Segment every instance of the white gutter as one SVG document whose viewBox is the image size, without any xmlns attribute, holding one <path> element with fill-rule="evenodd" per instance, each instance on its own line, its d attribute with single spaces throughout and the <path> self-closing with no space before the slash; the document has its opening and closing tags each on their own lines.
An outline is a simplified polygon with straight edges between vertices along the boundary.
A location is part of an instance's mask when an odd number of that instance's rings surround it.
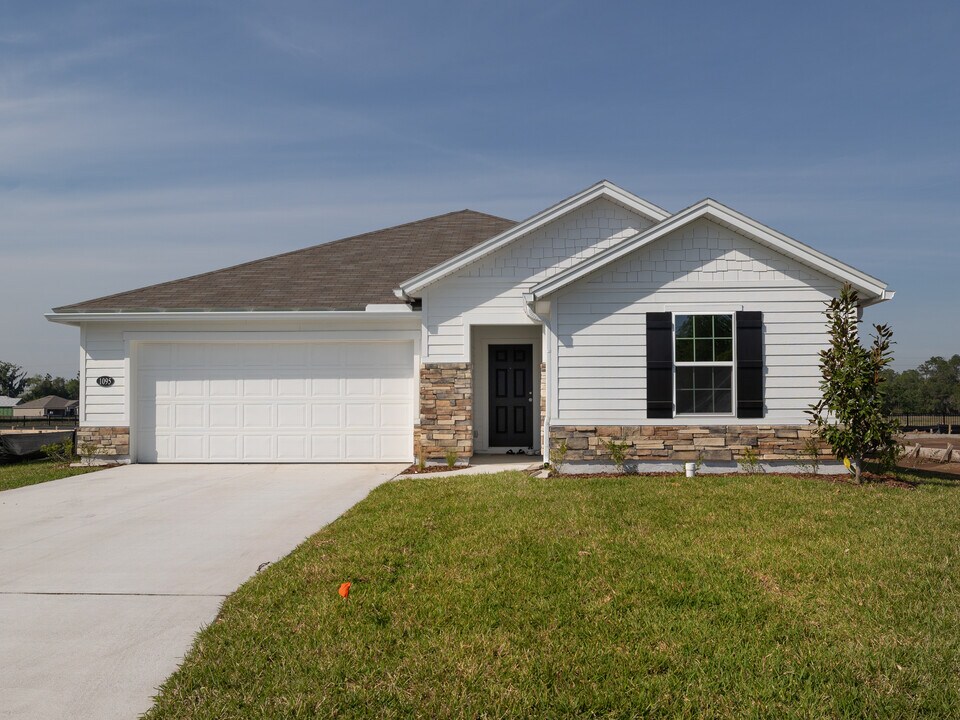
<svg viewBox="0 0 960 720">
<path fill-rule="evenodd" d="M 96 312 L 45 313 L 44 317 L 49 321 L 68 325 L 89 322 L 165 322 L 186 320 L 193 321 L 267 320 L 363 319 L 393 319 L 398 317 L 419 315 L 419 311 L 415 311 L 405 305 L 396 305 L 396 310 L 385 308 L 393 306 L 376 305 L 376 310 L 354 311 L 200 311 Z"/>
</svg>

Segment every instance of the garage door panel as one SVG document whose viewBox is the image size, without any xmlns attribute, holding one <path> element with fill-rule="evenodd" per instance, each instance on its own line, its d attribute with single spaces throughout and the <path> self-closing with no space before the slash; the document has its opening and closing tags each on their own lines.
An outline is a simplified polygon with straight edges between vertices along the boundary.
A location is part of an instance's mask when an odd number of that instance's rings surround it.
<svg viewBox="0 0 960 720">
<path fill-rule="evenodd" d="M 138 456 L 141 461 L 177 462 L 284 461 L 409 461 L 412 455 L 415 378 L 411 343 L 357 343 L 217 344 L 144 344 L 138 351 Z"/>
<path fill-rule="evenodd" d="M 411 382 L 409 378 L 403 377 L 390 378 L 389 377 L 380 379 L 380 397 L 408 398 L 411 391 Z"/>
<path fill-rule="evenodd" d="M 350 429 L 374 429 L 376 426 L 376 407 L 374 403 L 352 403 L 345 406 L 346 423 L 346 427 Z"/>
<path fill-rule="evenodd" d="M 226 377 L 222 376 L 224 370 L 219 370 L 216 374 L 211 377 L 208 382 L 208 396 L 212 398 L 237 398 L 240 393 L 240 383 L 235 377 Z"/>
<path fill-rule="evenodd" d="M 174 406 L 174 421 L 175 425 L 178 430 L 196 429 L 204 429 L 205 425 L 204 418 L 204 413 L 206 406 L 202 404 L 192 404 L 182 403 Z"/>
<path fill-rule="evenodd" d="M 276 459 L 275 443 L 276 437 L 270 434 L 247 434 L 242 437 L 242 459 L 246 461 L 268 461 Z"/>
<path fill-rule="evenodd" d="M 254 404 L 249 402 L 241 405 L 242 423 L 242 427 L 246 429 L 270 429 L 274 427 L 273 412 L 274 406 L 269 403 Z"/>
<path fill-rule="evenodd" d="M 308 384 L 305 377 L 285 378 L 282 377 L 277 379 L 277 394 L 281 397 L 305 397 L 308 393 L 307 388 Z M 300 373 L 305 372 L 305 369 L 300 369 Z"/>
<path fill-rule="evenodd" d="M 209 459 L 218 462 L 235 462 L 242 459 L 240 449 L 240 437 L 236 435 L 210 435 L 208 440 L 209 444 Z"/>
<path fill-rule="evenodd" d="M 366 458 L 376 456 L 376 436 L 372 433 L 364 433 L 362 434 L 349 434 L 345 435 L 345 455 L 344 459 L 347 461 L 360 461 Z"/>
<path fill-rule="evenodd" d="M 382 429 L 404 429 L 412 424 L 411 409 L 410 405 L 405 403 L 384 403 L 380 405 L 380 420 L 379 427 Z"/>
<path fill-rule="evenodd" d="M 345 381 L 345 394 L 348 396 L 362 396 L 369 397 L 374 395 L 376 386 L 375 379 L 371 377 L 347 377 Z"/>
<path fill-rule="evenodd" d="M 240 408 L 236 403 L 230 404 L 213 404 L 209 405 L 209 420 L 208 427 L 215 430 L 234 429 L 240 429 Z"/>
<path fill-rule="evenodd" d="M 180 434 L 172 435 L 172 451 L 175 457 L 181 461 L 200 461 L 206 459 L 207 455 L 205 445 L 206 436 L 200 435 Z"/>
<path fill-rule="evenodd" d="M 311 395 L 314 397 L 339 397 L 342 393 L 342 380 L 337 376 L 332 378 L 313 378 L 311 381 Z"/>
<path fill-rule="evenodd" d="M 379 433 L 380 453 L 386 457 L 403 457 L 405 453 L 409 453 L 410 441 L 409 436 L 405 433 Z"/>
<path fill-rule="evenodd" d="M 305 435 L 281 435 L 277 437 L 277 459 L 285 461 L 303 461 L 309 459 L 309 438 Z"/>
<path fill-rule="evenodd" d="M 315 403 L 311 405 L 311 428 L 338 429 L 344 426 L 341 416 L 342 405 L 338 403 L 329 403 L 325 404 Z"/>
<path fill-rule="evenodd" d="M 269 378 L 251 378 L 247 377 L 242 382 L 242 396 L 245 398 L 268 398 L 274 396 L 273 380 Z"/>
<path fill-rule="evenodd" d="M 281 404 L 277 406 L 277 427 L 282 429 L 285 428 L 307 428 L 307 404 Z"/>
<path fill-rule="evenodd" d="M 186 399 L 203 398 L 205 394 L 206 383 L 202 380 L 196 379 L 182 379 L 169 381 L 170 395 L 178 399 Z"/>
</svg>

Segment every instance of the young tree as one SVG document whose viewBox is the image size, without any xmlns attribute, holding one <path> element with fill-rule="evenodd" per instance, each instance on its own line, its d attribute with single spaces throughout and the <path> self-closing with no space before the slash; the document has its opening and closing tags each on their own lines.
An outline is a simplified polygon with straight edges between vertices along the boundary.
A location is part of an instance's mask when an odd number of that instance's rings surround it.
<svg viewBox="0 0 960 720">
<path fill-rule="evenodd" d="M 26 377 L 26 373 L 23 368 L 14 364 L 0 361 L 0 395 L 11 397 L 19 397 L 23 391 L 27 382 Z"/>
<path fill-rule="evenodd" d="M 892 363 L 892 331 L 887 325 L 875 325 L 872 346 L 868 349 L 861 344 L 859 334 L 858 293 L 846 284 L 838 297 L 827 303 L 826 314 L 831 345 L 820 353 L 822 399 L 808 411 L 820 437 L 831 446 L 836 456 L 848 463 L 857 483 L 860 482 L 864 458 L 872 454 L 884 468 L 892 466 L 900 455 L 900 447 L 895 439 L 897 424 L 884 413 L 883 371 Z"/>
</svg>

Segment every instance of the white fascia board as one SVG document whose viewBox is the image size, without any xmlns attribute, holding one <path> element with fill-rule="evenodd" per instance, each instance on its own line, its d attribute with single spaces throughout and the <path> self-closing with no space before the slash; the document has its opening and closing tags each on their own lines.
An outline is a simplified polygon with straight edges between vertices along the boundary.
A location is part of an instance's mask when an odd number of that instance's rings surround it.
<svg viewBox="0 0 960 720">
<path fill-rule="evenodd" d="M 194 322 L 234 320 L 315 320 L 352 319 L 356 320 L 393 319 L 403 315 L 418 316 L 420 311 L 415 311 L 405 306 L 407 310 L 325 311 L 165 311 L 143 312 L 100 312 L 46 313 L 45 318 L 52 322 L 71 325 L 89 322 L 166 322 L 187 321 Z"/>
<path fill-rule="evenodd" d="M 426 286 L 485 256 L 596 199 L 604 197 L 622 205 L 658 223 L 671 216 L 667 211 L 603 179 L 598 183 L 523 221 L 506 231 L 402 283 L 394 292 L 399 297 L 415 296 Z"/>
<path fill-rule="evenodd" d="M 870 296 L 869 303 L 879 302 L 890 298 L 894 294 L 886 289 L 886 284 L 842 262 L 772 229 L 711 199 L 705 199 L 655 226 L 595 255 L 591 258 L 538 284 L 530 290 L 538 300 L 631 253 L 698 219 L 705 217 L 728 227 L 754 240 L 836 279 L 847 282 L 860 291 L 865 292 Z"/>
</svg>

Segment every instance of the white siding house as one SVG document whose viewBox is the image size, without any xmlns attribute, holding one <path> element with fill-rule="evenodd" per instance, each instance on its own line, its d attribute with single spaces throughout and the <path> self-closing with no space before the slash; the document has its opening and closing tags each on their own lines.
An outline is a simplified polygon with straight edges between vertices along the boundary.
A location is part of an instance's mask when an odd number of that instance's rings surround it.
<svg viewBox="0 0 960 720">
<path fill-rule="evenodd" d="M 518 223 L 471 211 L 452 213 L 190 278 L 59 308 L 49 318 L 81 327 L 81 439 L 94 461 L 211 462 L 437 461 L 447 453 L 547 452 L 547 444 L 568 447 L 567 466 L 607 463 L 604 447 L 610 439 L 627 443 L 629 461 L 659 469 L 696 458 L 725 470 L 749 447 L 770 465 L 794 463 L 810 446 L 805 411 L 819 396 L 818 353 L 827 343 L 823 305 L 849 282 L 866 306 L 892 298 L 884 283 L 710 199 L 673 214 L 604 180 Z"/>
</svg>

